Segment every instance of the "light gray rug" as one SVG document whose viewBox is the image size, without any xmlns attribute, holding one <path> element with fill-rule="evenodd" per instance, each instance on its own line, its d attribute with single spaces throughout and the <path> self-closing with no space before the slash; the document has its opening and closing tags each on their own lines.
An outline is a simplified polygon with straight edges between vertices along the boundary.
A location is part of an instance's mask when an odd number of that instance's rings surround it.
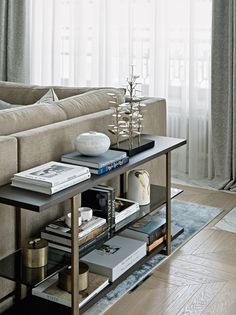
<svg viewBox="0 0 236 315">
<path fill-rule="evenodd" d="M 184 227 L 184 233 L 172 242 L 172 250 L 174 250 L 180 246 L 183 242 L 192 236 L 201 229 L 223 211 L 223 209 L 202 205 L 194 203 L 176 200 L 172 200 L 172 222 L 181 227 Z M 90 315 L 101 315 L 107 310 L 115 303 L 125 294 L 137 285 L 143 279 L 147 277 L 147 275 L 151 273 L 166 256 L 158 254 L 149 259 L 145 264 L 132 274 L 128 278 L 118 285 L 115 289 L 110 292 L 87 311 L 83 314 Z M 161 215 L 165 218 L 165 207 L 161 211 Z"/>
<path fill-rule="evenodd" d="M 226 231 L 234 233 L 236 233 L 236 207 L 235 207 L 218 222 L 215 226 L 215 228 Z"/>
</svg>

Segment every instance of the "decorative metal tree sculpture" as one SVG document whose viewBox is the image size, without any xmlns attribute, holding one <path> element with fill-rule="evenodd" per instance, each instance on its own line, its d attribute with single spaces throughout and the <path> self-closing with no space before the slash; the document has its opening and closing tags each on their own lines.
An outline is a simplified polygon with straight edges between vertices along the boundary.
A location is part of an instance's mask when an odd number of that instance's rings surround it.
<svg viewBox="0 0 236 315">
<path fill-rule="evenodd" d="M 109 93 L 113 99 L 110 103 L 111 103 L 114 110 L 113 117 L 113 124 L 109 125 L 110 128 L 108 129 L 116 138 L 116 144 L 111 148 L 123 150 L 127 151 L 128 155 L 130 156 L 154 146 L 154 142 L 150 140 L 142 140 L 141 138 L 143 127 L 144 111 L 143 109 L 146 105 L 142 103 L 140 98 L 136 96 L 136 92 L 141 91 L 136 88 L 140 83 L 136 82 L 139 77 L 140 76 L 134 75 L 134 65 L 131 65 L 131 73 L 127 80 L 127 89 L 126 102 L 121 104 L 120 104 L 117 96 L 113 93 Z M 121 142 L 121 138 L 127 140 Z"/>
<path fill-rule="evenodd" d="M 108 125 L 109 129 L 107 130 L 114 135 L 115 135 L 115 137 L 117 148 L 119 148 L 120 140 L 120 138 L 125 136 L 125 133 L 123 129 L 124 128 L 123 124 L 122 115 L 124 112 L 125 103 L 120 104 L 118 96 L 117 96 L 113 93 L 107 93 L 114 99 L 108 102 L 113 105 L 110 107 L 114 109 L 114 114 L 112 114 L 112 118 L 113 116 L 114 118 L 113 124 Z"/>
<path fill-rule="evenodd" d="M 138 84 L 137 80 L 140 76 L 134 75 L 134 65 L 131 65 L 131 74 L 129 78 L 127 78 L 128 85 L 127 88 L 128 94 L 126 98 L 127 99 L 126 106 L 126 111 L 125 111 L 123 119 L 125 127 L 124 131 L 128 138 L 129 144 L 129 149 L 133 149 L 135 137 L 138 136 L 138 145 L 140 145 L 141 141 L 142 123 L 143 119 L 143 115 L 142 108 L 146 106 L 145 104 L 141 104 L 141 99 L 136 96 L 136 92 L 141 91 L 136 88 L 139 83 Z"/>
</svg>

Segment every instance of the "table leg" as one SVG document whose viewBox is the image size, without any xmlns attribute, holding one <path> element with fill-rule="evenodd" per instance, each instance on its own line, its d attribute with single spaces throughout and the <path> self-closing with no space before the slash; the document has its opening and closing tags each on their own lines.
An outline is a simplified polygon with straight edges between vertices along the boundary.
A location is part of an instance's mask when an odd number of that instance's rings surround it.
<svg viewBox="0 0 236 315">
<path fill-rule="evenodd" d="M 71 226 L 72 242 L 72 290 L 72 315 L 79 315 L 79 286 L 78 282 L 79 274 L 79 246 L 78 235 L 79 231 L 78 226 L 78 211 L 76 207 L 76 198 L 72 196 L 71 201 L 71 208 L 72 222 Z"/>
<path fill-rule="evenodd" d="M 120 194 L 121 196 L 125 194 L 127 192 L 126 181 L 126 173 L 124 173 L 120 175 Z"/>
<path fill-rule="evenodd" d="M 166 255 L 170 255 L 171 251 L 171 152 L 167 152 L 169 153 L 166 153 Z"/>
</svg>

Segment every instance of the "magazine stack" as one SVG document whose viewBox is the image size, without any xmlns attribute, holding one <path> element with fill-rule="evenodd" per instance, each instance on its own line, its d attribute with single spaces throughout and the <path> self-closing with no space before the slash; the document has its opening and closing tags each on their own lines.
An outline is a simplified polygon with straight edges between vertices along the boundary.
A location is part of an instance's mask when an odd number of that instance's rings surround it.
<svg viewBox="0 0 236 315">
<path fill-rule="evenodd" d="M 90 178 L 91 174 L 88 167 L 81 166 L 75 165 L 70 165 L 63 163 L 51 161 L 44 164 L 27 170 L 19 173 L 14 174 L 11 185 L 15 187 L 38 192 L 45 194 L 51 195 L 62 190 L 71 186 L 77 184 Z"/>
</svg>

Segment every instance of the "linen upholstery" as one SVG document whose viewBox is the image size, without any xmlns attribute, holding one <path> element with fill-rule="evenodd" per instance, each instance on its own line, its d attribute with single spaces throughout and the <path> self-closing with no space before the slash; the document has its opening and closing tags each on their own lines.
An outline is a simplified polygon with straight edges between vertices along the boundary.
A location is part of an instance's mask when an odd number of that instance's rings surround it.
<svg viewBox="0 0 236 315">
<path fill-rule="evenodd" d="M 65 120 L 66 116 L 61 108 L 54 104 L 44 104 L 40 105 L 36 104 L 34 105 L 24 106 L 22 107 L 9 109 L 0 111 L 0 135 L 8 135 L 20 131 L 25 130 L 60 121 Z"/>
<path fill-rule="evenodd" d="M 63 109 L 66 114 L 68 119 L 89 114 L 95 112 L 99 112 L 99 111 L 108 109 L 113 105 L 108 102 L 113 100 L 111 95 L 108 95 L 108 93 L 114 93 L 119 99 L 120 103 L 124 102 L 124 94 L 120 93 L 120 91 L 115 89 L 102 89 L 100 90 L 90 91 L 80 95 L 74 96 L 61 100 L 56 103 L 59 107 Z"/>
<path fill-rule="evenodd" d="M 46 86 L 30 85 L 10 82 L 0 81 L 0 99 L 1 99 L 12 104 L 20 104 L 27 105 L 32 104 L 36 102 L 51 88 L 53 88 L 55 92 L 59 99 L 63 99 L 75 95 L 81 94 L 90 91 L 98 90 L 102 89 L 106 89 L 108 87 L 73 87 L 51 86 Z M 121 88 L 120 91 L 124 91 L 126 90 Z"/>
<path fill-rule="evenodd" d="M 1 238 L 0 246 L 0 259 L 8 255 L 14 251 L 16 246 L 15 241 L 15 208 L 10 206 L 4 205 L 0 203 L 0 220 L 1 224 L 0 229 L 0 240 Z M 0 185 L 3 185 L 9 182 L 13 174 L 17 172 L 17 142 L 16 138 L 12 137 L 0 137 Z M 10 292 L 14 289 L 14 285 L 11 281 L 1 278 L 0 285 L 0 299 Z M 4 308 L 1 304 L 0 311 Z"/>
</svg>

